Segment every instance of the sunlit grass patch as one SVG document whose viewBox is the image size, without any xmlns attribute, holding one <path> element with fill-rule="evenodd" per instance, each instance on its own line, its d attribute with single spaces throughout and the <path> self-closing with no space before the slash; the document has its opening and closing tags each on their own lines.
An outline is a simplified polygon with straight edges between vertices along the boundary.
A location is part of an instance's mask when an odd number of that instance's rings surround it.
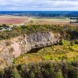
<svg viewBox="0 0 78 78">
<path fill-rule="evenodd" d="M 16 64 L 23 63 L 28 63 L 26 64 L 33 62 L 38 62 L 48 60 L 63 61 L 61 60 L 69 62 L 70 61 L 77 60 L 78 58 L 78 45 L 75 44 L 74 46 L 68 45 L 65 47 L 62 45 L 56 45 L 48 47 L 46 47 L 42 49 L 40 49 L 37 53 L 33 53 L 25 54 L 17 58 L 14 63 Z"/>
</svg>

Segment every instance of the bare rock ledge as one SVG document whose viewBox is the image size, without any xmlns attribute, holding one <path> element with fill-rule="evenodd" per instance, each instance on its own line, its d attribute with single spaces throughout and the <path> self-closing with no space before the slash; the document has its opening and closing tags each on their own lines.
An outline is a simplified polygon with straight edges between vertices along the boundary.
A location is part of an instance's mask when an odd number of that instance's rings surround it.
<svg viewBox="0 0 78 78">
<path fill-rule="evenodd" d="M 58 43 L 60 40 L 60 34 L 59 33 L 45 32 L 39 32 L 35 33 L 23 35 L 15 38 L 12 38 L 8 40 L 4 40 L 0 41 L 0 68 L 3 68 L 7 66 L 7 65 L 11 65 L 13 60 L 13 59 L 18 57 L 22 54 L 24 54 L 31 50 L 31 49 L 44 47 L 49 46 L 53 44 Z"/>
</svg>

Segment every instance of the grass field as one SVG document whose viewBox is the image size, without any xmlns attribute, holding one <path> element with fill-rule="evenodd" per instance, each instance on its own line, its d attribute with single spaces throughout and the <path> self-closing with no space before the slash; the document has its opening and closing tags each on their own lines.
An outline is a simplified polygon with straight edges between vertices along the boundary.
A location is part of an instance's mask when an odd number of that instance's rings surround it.
<svg viewBox="0 0 78 78">
<path fill-rule="evenodd" d="M 53 20 L 56 21 L 71 21 L 71 19 L 70 18 L 62 17 L 64 18 L 57 17 L 53 18 L 55 17 L 51 18 L 53 17 L 49 18 L 51 17 L 41 17 L 43 18 L 39 17 L 41 18 L 35 17 L 31 18 L 34 20 L 42 20 L 53 21 Z M 73 19 L 72 21 L 74 21 Z"/>
<path fill-rule="evenodd" d="M 47 25 L 45 24 L 50 25 L 54 24 L 57 25 L 58 24 L 63 25 L 74 25 L 72 24 L 70 24 L 70 21 L 77 21 L 75 20 L 71 20 L 70 18 L 62 17 L 54 17 L 56 18 L 52 17 L 54 18 L 50 17 L 52 18 L 48 17 L 31 17 L 30 19 L 31 21 L 30 20 L 28 24 L 33 25 Z M 75 25 L 73 26 L 77 26 L 77 24 L 74 24 Z M 32 20 L 34 22 L 31 22 Z"/>
<path fill-rule="evenodd" d="M 49 24 L 47 25 L 57 24 L 66 25 L 70 24 L 70 21 L 77 21 L 75 20 L 71 20 L 70 18 L 64 17 L 54 17 L 56 18 L 52 17 L 54 18 L 50 17 L 34 17 L 20 16 L 0 16 L 0 24 L 20 24 L 33 25 L 44 25 Z M 73 24 L 77 26 L 78 26 L 77 24 Z M 31 23 L 31 21 L 32 21 L 32 22 Z"/>
<path fill-rule="evenodd" d="M 22 55 L 13 61 L 15 64 L 26 63 L 27 64 L 33 62 L 39 62 L 49 60 L 57 61 L 60 62 L 61 61 L 70 62 L 78 59 L 78 45 L 75 44 L 74 46 L 68 45 L 67 46 L 61 45 L 56 45 L 48 47 L 41 49 L 37 52 L 35 53 L 36 52 Z"/>
</svg>

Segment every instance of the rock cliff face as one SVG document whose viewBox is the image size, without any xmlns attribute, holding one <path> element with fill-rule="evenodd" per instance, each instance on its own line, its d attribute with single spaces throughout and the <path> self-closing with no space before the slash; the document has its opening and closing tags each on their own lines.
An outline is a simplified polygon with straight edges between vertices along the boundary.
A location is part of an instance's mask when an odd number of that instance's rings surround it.
<svg viewBox="0 0 78 78">
<path fill-rule="evenodd" d="M 23 35 L 16 38 L 13 38 L 9 40 L 4 40 L 0 41 L 0 67 L 3 68 L 6 66 L 11 64 L 13 60 L 13 59 L 18 57 L 22 54 L 24 54 L 31 50 L 31 49 L 43 47 L 52 45 L 53 44 L 58 43 L 60 39 L 60 34 L 56 33 L 48 32 L 37 32 L 39 33 L 35 33 Z"/>
</svg>

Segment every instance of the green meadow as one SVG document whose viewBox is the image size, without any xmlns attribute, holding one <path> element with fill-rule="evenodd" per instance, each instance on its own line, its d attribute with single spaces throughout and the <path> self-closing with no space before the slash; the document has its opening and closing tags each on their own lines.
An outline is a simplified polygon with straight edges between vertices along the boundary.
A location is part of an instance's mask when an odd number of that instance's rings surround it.
<svg viewBox="0 0 78 78">
<path fill-rule="evenodd" d="M 78 44 L 76 44 L 73 42 L 69 43 L 65 41 L 62 42 L 65 42 L 61 45 L 59 44 L 48 47 L 43 48 L 37 51 L 33 51 L 33 53 L 29 53 L 22 55 L 19 57 L 15 59 L 14 59 L 13 63 L 15 64 L 19 64 L 24 63 L 28 64 L 32 62 L 39 62 L 51 60 L 53 61 L 60 62 L 60 61 L 69 62 L 76 61 L 78 58 Z"/>
</svg>

